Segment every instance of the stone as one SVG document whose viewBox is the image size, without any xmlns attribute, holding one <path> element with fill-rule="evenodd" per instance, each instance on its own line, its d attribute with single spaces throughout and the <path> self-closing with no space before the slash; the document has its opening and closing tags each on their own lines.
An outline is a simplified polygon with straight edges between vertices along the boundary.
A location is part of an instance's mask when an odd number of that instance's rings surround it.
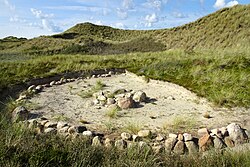
<svg viewBox="0 0 250 167">
<path fill-rule="evenodd" d="M 234 142 L 233 142 L 229 136 L 228 136 L 224 138 L 224 143 L 225 141 L 226 146 L 231 148 L 235 146 Z"/>
<path fill-rule="evenodd" d="M 216 136 L 215 135 L 213 140 L 214 146 L 214 148 L 217 149 L 222 149 L 226 146 L 225 145 L 221 139 Z"/>
<path fill-rule="evenodd" d="M 112 147 L 114 145 L 114 141 L 109 138 L 106 138 L 104 142 L 105 147 Z"/>
<path fill-rule="evenodd" d="M 69 125 L 65 122 L 59 121 L 57 124 L 57 129 L 63 129 L 61 128 L 65 127 Z"/>
<path fill-rule="evenodd" d="M 178 141 L 177 138 L 167 138 L 169 139 L 165 140 L 165 149 L 167 152 L 171 152 L 173 149 L 177 141 Z"/>
<path fill-rule="evenodd" d="M 115 147 L 119 148 L 120 149 L 125 149 L 127 146 L 127 142 L 126 141 L 121 139 L 122 140 L 119 140 L 115 141 Z"/>
<path fill-rule="evenodd" d="M 115 75 L 115 72 L 111 71 L 110 70 L 108 74 L 111 75 Z"/>
<path fill-rule="evenodd" d="M 179 140 L 175 145 L 173 151 L 175 154 L 184 154 L 185 152 L 185 145 L 183 141 Z"/>
<path fill-rule="evenodd" d="M 78 125 L 80 126 L 75 126 L 76 132 L 79 133 L 84 133 L 82 132 L 87 131 L 87 128 L 84 126 Z"/>
<path fill-rule="evenodd" d="M 92 145 L 95 146 L 101 146 L 102 145 L 101 140 L 99 136 L 95 136 L 92 140 Z"/>
<path fill-rule="evenodd" d="M 184 139 L 185 142 L 193 140 L 193 139 L 192 135 L 188 133 L 184 133 L 183 135 Z"/>
<path fill-rule="evenodd" d="M 108 99 L 103 95 L 99 95 L 97 98 L 97 100 L 102 101 L 106 101 Z"/>
<path fill-rule="evenodd" d="M 27 99 L 28 99 L 28 98 L 27 94 L 20 94 L 18 99 L 15 100 L 17 101 L 21 101 Z"/>
<path fill-rule="evenodd" d="M 34 85 L 30 85 L 32 86 L 28 87 L 27 91 L 30 92 L 31 92 L 37 87 Z"/>
<path fill-rule="evenodd" d="M 111 105 L 116 103 L 114 102 L 116 102 L 114 98 L 108 98 L 107 101 L 107 105 Z"/>
<path fill-rule="evenodd" d="M 76 133 L 76 128 L 77 127 L 73 126 L 68 129 L 68 133 L 71 134 Z"/>
<path fill-rule="evenodd" d="M 167 99 L 168 100 L 177 100 L 172 96 L 168 96 Z"/>
<path fill-rule="evenodd" d="M 37 127 L 38 125 L 38 121 L 35 119 L 31 119 L 33 120 L 29 120 L 29 123 L 28 128 L 33 129 Z"/>
<path fill-rule="evenodd" d="M 58 132 L 61 133 L 67 133 L 69 128 L 71 127 L 68 126 L 66 126 L 59 129 L 58 127 Z"/>
<path fill-rule="evenodd" d="M 193 141 L 187 141 L 186 140 L 185 145 L 187 149 L 189 154 L 193 154 L 197 153 L 199 149 L 198 150 L 198 145 L 194 143 L 196 142 Z"/>
<path fill-rule="evenodd" d="M 57 132 L 58 131 L 54 128 L 46 128 L 44 131 L 44 133 L 51 134 L 56 134 Z"/>
<path fill-rule="evenodd" d="M 232 123 L 228 125 L 227 128 L 228 133 L 230 138 L 233 140 L 236 145 L 239 144 L 241 144 L 245 142 L 248 137 L 246 136 L 245 131 L 240 127 L 241 126 L 235 123 Z"/>
<path fill-rule="evenodd" d="M 142 140 L 142 138 L 140 136 L 136 135 L 132 135 L 133 142 L 138 142 Z"/>
<path fill-rule="evenodd" d="M 180 141 L 184 141 L 184 137 L 183 134 L 178 134 L 178 138 L 176 138 Z"/>
<path fill-rule="evenodd" d="M 176 134 L 170 133 L 169 136 L 169 138 L 177 138 L 179 136 Z"/>
<path fill-rule="evenodd" d="M 156 145 L 152 146 L 152 150 L 157 154 L 164 152 L 164 148 L 165 149 L 163 145 L 159 144 L 161 145 Z"/>
<path fill-rule="evenodd" d="M 44 126 L 46 128 L 56 128 L 57 127 L 57 123 L 55 122 L 51 122 L 49 121 L 45 123 Z"/>
<path fill-rule="evenodd" d="M 52 81 L 51 83 L 50 81 L 50 86 L 51 86 L 55 85 L 56 81 Z"/>
<path fill-rule="evenodd" d="M 132 138 L 131 134 L 129 133 L 124 132 L 121 134 L 121 138 L 124 140 L 131 140 Z"/>
<path fill-rule="evenodd" d="M 139 91 L 135 92 L 133 96 L 133 100 L 136 102 L 146 102 L 146 97 L 147 99 L 146 93 L 142 91 Z"/>
<path fill-rule="evenodd" d="M 200 138 L 198 143 L 199 145 L 199 149 L 202 151 L 206 151 L 212 147 L 213 147 L 213 143 L 212 138 L 209 134 L 205 134 L 204 136 Z"/>
<path fill-rule="evenodd" d="M 141 137 L 145 138 L 148 137 L 150 138 L 152 134 L 153 133 L 149 130 L 141 130 L 138 132 L 138 136 Z"/>
<path fill-rule="evenodd" d="M 198 136 L 201 137 L 207 134 L 209 134 L 209 130 L 206 128 L 201 128 L 203 129 L 199 129 L 198 132 Z"/>
<path fill-rule="evenodd" d="M 224 137 L 229 135 L 226 127 L 223 127 L 219 129 L 222 135 L 223 137 L 224 135 Z"/>
<path fill-rule="evenodd" d="M 122 109 L 126 109 L 131 108 L 134 106 L 134 100 L 133 102 L 132 98 L 119 98 L 117 102 L 118 106 Z"/>
<path fill-rule="evenodd" d="M 39 85 L 35 87 L 35 91 L 36 89 L 39 93 L 40 92 L 43 90 L 43 86 L 41 85 Z"/>
<path fill-rule="evenodd" d="M 138 143 L 139 149 L 150 149 L 150 147 L 146 142 L 142 141 L 141 141 Z"/>
<path fill-rule="evenodd" d="M 44 125 L 50 121 L 48 120 L 43 120 L 39 123 L 41 123 L 41 125 L 46 126 Z"/>
<path fill-rule="evenodd" d="M 161 134 L 157 134 L 157 137 L 154 139 L 159 142 L 160 142 L 164 140 L 165 140 L 165 136 Z"/>
<path fill-rule="evenodd" d="M 15 122 L 28 120 L 30 112 L 23 106 L 18 106 L 20 107 L 16 107 L 12 113 L 12 121 Z"/>
<path fill-rule="evenodd" d="M 93 136 L 93 133 L 90 131 L 86 131 L 82 132 L 83 137 L 84 136 L 91 137 Z"/>
</svg>

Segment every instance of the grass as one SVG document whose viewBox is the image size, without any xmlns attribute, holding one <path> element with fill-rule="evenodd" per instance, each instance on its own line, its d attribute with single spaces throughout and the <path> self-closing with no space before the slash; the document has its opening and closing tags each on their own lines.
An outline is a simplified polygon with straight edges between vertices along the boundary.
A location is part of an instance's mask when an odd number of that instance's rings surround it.
<svg viewBox="0 0 250 167">
<path fill-rule="evenodd" d="M 123 127 L 123 131 L 133 134 L 137 134 L 142 128 L 142 127 L 138 122 L 137 124 L 136 120 L 128 122 L 127 122 L 125 126 Z"/>
<path fill-rule="evenodd" d="M 117 107 L 112 107 L 112 108 L 107 110 L 105 114 L 107 117 L 108 115 L 108 117 L 113 119 L 118 117 L 119 115 L 119 113 L 117 113 L 121 110 Z"/>
<path fill-rule="evenodd" d="M 80 91 L 82 92 L 78 93 L 79 96 L 83 98 L 89 98 L 93 96 L 93 94 L 101 90 L 103 90 L 103 89 L 106 85 L 99 80 L 97 81 L 96 81 L 95 85 L 90 88 L 91 89 Z"/>
</svg>

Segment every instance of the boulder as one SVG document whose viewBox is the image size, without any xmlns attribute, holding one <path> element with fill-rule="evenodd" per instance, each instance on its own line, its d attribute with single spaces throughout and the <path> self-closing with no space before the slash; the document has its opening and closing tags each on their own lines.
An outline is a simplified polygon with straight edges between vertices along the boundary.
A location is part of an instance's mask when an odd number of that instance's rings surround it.
<svg viewBox="0 0 250 167">
<path fill-rule="evenodd" d="M 50 86 L 51 86 L 55 85 L 56 81 L 52 81 L 51 83 L 50 81 Z"/>
<path fill-rule="evenodd" d="M 180 141 L 184 141 L 184 137 L 183 134 L 178 134 L 177 140 L 178 139 Z"/>
<path fill-rule="evenodd" d="M 124 140 L 131 140 L 132 138 L 131 134 L 124 132 L 121 134 L 121 138 Z"/>
<path fill-rule="evenodd" d="M 177 154 L 184 154 L 185 152 L 185 145 L 183 141 L 179 140 L 178 140 L 174 147 L 173 152 Z"/>
<path fill-rule="evenodd" d="M 213 141 L 214 144 L 214 148 L 217 149 L 223 149 L 225 146 L 224 142 L 218 137 L 216 136 L 215 135 Z"/>
<path fill-rule="evenodd" d="M 233 142 L 229 136 L 228 136 L 224 138 L 224 143 L 225 141 L 226 146 L 231 148 L 235 146 L 234 142 Z"/>
<path fill-rule="evenodd" d="M 177 141 L 178 141 L 177 138 L 167 138 L 169 139 L 165 140 L 165 149 L 167 152 L 171 152 L 173 149 Z"/>
<path fill-rule="evenodd" d="M 137 102 L 146 102 L 146 97 L 147 99 L 146 93 L 142 91 L 139 91 L 135 92 L 133 96 L 133 100 Z"/>
<path fill-rule="evenodd" d="M 212 138 L 209 134 L 205 134 L 204 136 L 200 138 L 198 143 L 199 145 L 200 150 L 202 151 L 206 151 L 210 149 L 212 146 L 213 148 L 213 142 Z"/>
<path fill-rule="evenodd" d="M 92 140 L 92 145 L 95 146 L 101 146 L 101 140 L 99 136 L 95 136 Z"/>
<path fill-rule="evenodd" d="M 30 85 L 32 86 L 28 87 L 27 91 L 29 92 L 33 92 L 33 90 L 37 87 L 34 85 Z"/>
<path fill-rule="evenodd" d="M 136 135 L 132 135 L 132 138 L 133 142 L 138 142 L 142 140 L 142 138 L 140 136 Z"/>
<path fill-rule="evenodd" d="M 198 136 L 201 137 L 208 134 L 209 136 L 209 130 L 206 128 L 202 128 L 198 130 Z"/>
<path fill-rule="evenodd" d="M 119 140 L 115 141 L 115 147 L 119 148 L 120 149 L 125 149 L 127 146 L 127 142 L 126 141 L 121 139 L 122 140 Z"/>
<path fill-rule="evenodd" d="M 134 106 L 134 102 L 132 98 L 119 98 L 117 102 L 118 106 L 122 109 L 126 109 L 131 108 Z"/>
<path fill-rule="evenodd" d="M 194 143 L 196 142 L 191 141 L 187 141 L 186 140 L 185 145 L 187 149 L 189 154 L 193 154 L 197 153 L 199 149 L 198 150 L 198 145 Z"/>
<path fill-rule="evenodd" d="M 183 135 L 184 139 L 185 142 L 190 141 L 193 139 L 192 135 L 188 133 L 184 133 Z"/>
<path fill-rule="evenodd" d="M 152 135 L 152 132 L 149 130 L 141 130 L 138 132 L 138 136 L 141 137 L 145 138 L 149 137 L 149 139 Z"/>
<path fill-rule="evenodd" d="M 165 140 L 165 136 L 161 134 L 157 134 L 157 137 L 154 139 L 159 142 L 160 142 L 164 140 Z"/>
<path fill-rule="evenodd" d="M 91 137 L 93 136 L 93 133 L 90 131 L 86 131 L 82 132 L 83 137 L 84 136 Z"/>
<path fill-rule="evenodd" d="M 28 120 L 30 112 L 23 106 L 18 106 L 20 107 L 16 107 L 12 113 L 12 118 L 13 122 L 23 121 Z"/>
<path fill-rule="evenodd" d="M 170 133 L 169 136 L 169 138 L 177 138 L 179 136 L 176 134 Z"/>
<path fill-rule="evenodd" d="M 56 134 L 57 132 L 58 131 L 54 128 L 46 128 L 44 131 L 44 133 L 51 134 Z"/>
<path fill-rule="evenodd" d="M 42 91 L 44 87 L 41 85 L 39 85 L 35 87 L 35 90 L 39 92 L 41 92 Z"/>
<path fill-rule="evenodd" d="M 227 130 L 229 134 L 229 137 L 233 140 L 236 145 L 239 144 L 241 144 L 245 142 L 248 137 L 247 136 L 245 132 L 240 126 L 241 125 L 239 125 L 235 123 L 232 123 L 227 126 Z"/>
</svg>

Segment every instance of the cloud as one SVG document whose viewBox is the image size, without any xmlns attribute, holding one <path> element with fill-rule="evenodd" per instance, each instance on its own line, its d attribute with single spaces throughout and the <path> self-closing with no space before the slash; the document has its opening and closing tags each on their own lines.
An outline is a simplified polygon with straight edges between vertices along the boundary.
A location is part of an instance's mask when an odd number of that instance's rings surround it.
<svg viewBox="0 0 250 167">
<path fill-rule="evenodd" d="M 114 27 L 117 28 L 122 29 L 126 29 L 127 28 L 123 23 L 117 22 L 119 23 L 115 23 Z"/>
<path fill-rule="evenodd" d="M 225 0 L 216 0 L 215 5 L 214 3 L 214 8 L 219 9 L 225 7 L 231 7 L 239 4 L 238 1 L 234 0 L 227 3 L 226 4 Z"/>
<path fill-rule="evenodd" d="M 159 21 L 159 20 L 156 14 L 154 13 L 150 15 L 146 15 L 145 20 L 146 23 L 145 24 L 146 27 L 150 27 L 155 23 Z"/>
<path fill-rule="evenodd" d="M 128 14 L 127 10 L 121 9 L 122 8 L 117 8 L 117 14 L 120 19 L 126 19 L 128 16 Z"/>
<path fill-rule="evenodd" d="M 48 14 L 44 13 L 40 10 L 39 10 L 32 8 L 30 10 L 35 17 L 41 20 L 41 26 L 34 25 L 37 27 L 42 27 L 40 28 L 45 29 L 51 32 L 61 32 L 62 30 L 59 26 L 55 25 L 56 24 L 52 21 L 50 19 L 54 17 L 54 14 Z M 32 25 L 31 23 L 30 25 Z"/>
<path fill-rule="evenodd" d="M 173 17 L 178 18 L 187 18 L 188 16 L 180 12 L 173 12 L 172 15 Z"/>
<path fill-rule="evenodd" d="M 123 0 L 122 5 L 123 8 L 128 10 L 129 9 L 133 9 L 134 8 L 134 4 L 133 0 Z"/>
<path fill-rule="evenodd" d="M 10 3 L 11 2 L 7 0 L 3 0 L 4 5 L 10 10 L 13 11 L 15 11 L 15 6 Z"/>
<path fill-rule="evenodd" d="M 149 8 L 155 8 L 153 9 L 161 10 L 163 6 L 164 5 L 168 3 L 168 0 L 147 0 L 147 2 L 142 5 Z"/>
<path fill-rule="evenodd" d="M 11 16 L 9 20 L 11 22 L 16 22 L 23 23 L 27 23 L 27 20 L 23 19 L 22 19 L 17 15 L 13 15 L 15 16 Z"/>
</svg>

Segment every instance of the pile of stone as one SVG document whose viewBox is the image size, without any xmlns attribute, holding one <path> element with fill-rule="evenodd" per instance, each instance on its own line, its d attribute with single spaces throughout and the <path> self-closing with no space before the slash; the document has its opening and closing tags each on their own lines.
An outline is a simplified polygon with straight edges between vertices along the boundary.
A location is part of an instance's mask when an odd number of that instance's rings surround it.
<svg viewBox="0 0 250 167">
<path fill-rule="evenodd" d="M 73 139 L 80 136 L 84 136 L 91 139 L 94 146 L 103 145 L 108 147 L 112 146 L 117 147 L 123 149 L 128 148 L 137 147 L 141 149 L 151 149 L 158 153 L 163 151 L 169 154 L 173 153 L 176 154 L 192 154 L 200 152 L 204 152 L 213 149 L 220 150 L 226 148 L 230 148 L 248 142 L 248 134 L 246 130 L 236 123 L 232 123 L 225 127 L 209 130 L 207 128 L 203 128 L 198 130 L 198 134 L 199 138 L 195 137 L 189 133 L 182 133 L 178 134 L 170 133 L 168 137 L 160 133 L 154 132 L 150 130 L 141 130 L 136 134 L 132 134 L 125 132 L 121 133 L 121 135 L 112 139 L 110 136 L 105 136 L 102 134 L 87 130 L 86 126 L 78 125 L 70 125 L 65 122 L 56 122 L 50 121 L 46 118 L 30 119 L 30 113 L 25 107 L 21 106 L 15 109 L 12 114 L 13 122 L 25 122 L 29 128 L 34 129 L 38 134 L 42 133 L 51 134 L 59 134 L 65 136 L 66 138 Z"/>
<path fill-rule="evenodd" d="M 148 98 L 145 92 L 141 91 L 137 91 L 122 89 L 120 89 L 113 92 L 105 91 L 107 92 L 100 91 L 102 92 L 95 93 L 93 94 L 94 100 L 93 99 L 93 104 L 98 106 L 98 105 L 102 106 L 111 107 L 118 107 L 122 109 L 134 108 L 137 105 L 142 102 L 146 102 Z"/>
</svg>

